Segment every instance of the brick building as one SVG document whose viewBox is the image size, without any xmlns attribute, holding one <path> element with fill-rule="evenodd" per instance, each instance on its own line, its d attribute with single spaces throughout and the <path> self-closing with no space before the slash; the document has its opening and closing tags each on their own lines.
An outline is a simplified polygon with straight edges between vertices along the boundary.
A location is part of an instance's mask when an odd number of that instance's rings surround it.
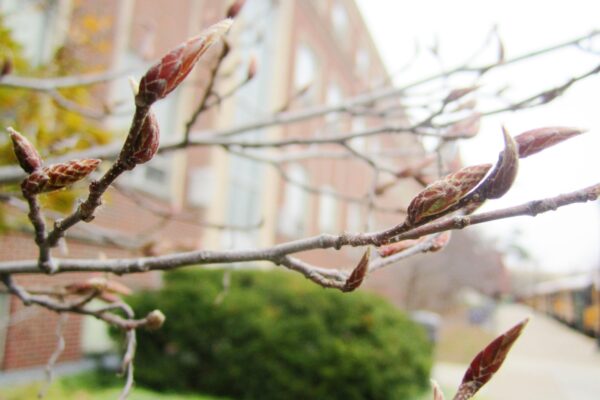
<svg viewBox="0 0 600 400">
<path fill-rule="evenodd" d="M 229 153 L 220 148 L 198 146 L 158 156 L 119 180 L 119 190 L 111 189 L 93 224 L 103 234 L 97 235 L 84 226 L 75 228 L 68 239 L 68 251 L 60 257 L 114 258 L 204 248 L 219 249 L 264 246 L 321 232 L 357 231 L 366 228 L 375 229 L 395 223 L 402 217 L 392 212 L 376 211 L 369 214 L 362 200 L 372 185 L 372 171 L 363 161 L 345 158 L 311 158 L 281 165 L 288 182 L 272 167 Z M 244 76 L 251 55 L 259 61 L 257 76 L 236 94 L 201 117 L 193 127 L 194 134 L 228 128 L 264 118 L 281 109 L 297 110 L 320 104 L 331 105 L 380 85 L 387 80 L 386 71 L 353 0 L 248 0 L 228 37 L 233 50 L 222 70 L 231 72 L 218 81 L 217 89 L 224 93 Z M 80 63 L 89 70 L 133 69 L 138 77 L 150 61 L 224 16 L 229 2 L 216 0 L 109 0 L 97 1 L 61 0 L 35 1 L 0 0 L 0 9 L 32 63 L 45 63 L 59 46 L 69 46 Z M 54 330 L 59 316 L 47 311 L 27 308 L 15 299 L 0 294 L 0 369 L 11 370 L 44 365 L 55 347 Z M 179 139 L 205 86 L 219 46 L 215 47 L 182 87 L 155 106 L 164 142 Z M 377 118 L 334 114 L 291 125 L 256 129 L 244 138 L 325 137 L 334 133 L 366 128 L 381 122 Z M 111 104 L 114 114 L 102 120 L 105 127 L 115 132 L 126 132 L 133 108 L 130 89 L 125 77 L 94 88 L 96 106 Z M 83 353 L 105 350 L 98 324 L 70 315 L 63 329 L 67 347 L 59 362 L 79 360 Z M 376 154 L 389 147 L 411 149 L 411 155 L 389 159 L 389 168 L 400 168 L 423 153 L 415 137 L 385 135 L 350 140 L 352 148 Z M 29 233 L 12 232 L 1 236 L 0 261 L 36 258 L 36 249 Z M 309 252 L 302 257 L 323 266 L 351 268 L 360 254 L 352 249 L 335 252 Z M 380 205 L 391 209 L 406 204 L 419 187 L 409 183 L 396 187 L 378 201 Z M 81 275 L 66 274 L 59 277 L 19 276 L 18 281 L 30 287 L 63 284 L 82 279 Z M 160 274 L 142 274 L 123 278 L 133 287 L 160 285 Z M 83 32 L 91 33 L 91 40 L 85 40 Z M 332 145 L 323 152 L 340 150 Z M 245 228 L 225 230 L 223 226 Z"/>
</svg>

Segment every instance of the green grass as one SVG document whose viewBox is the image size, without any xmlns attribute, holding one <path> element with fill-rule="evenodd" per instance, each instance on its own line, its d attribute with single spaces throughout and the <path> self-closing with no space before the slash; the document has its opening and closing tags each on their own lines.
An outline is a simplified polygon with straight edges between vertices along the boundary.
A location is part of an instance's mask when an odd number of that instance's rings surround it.
<svg viewBox="0 0 600 400">
<path fill-rule="evenodd" d="M 445 327 L 441 334 L 440 339 L 436 346 L 435 355 L 435 359 L 438 361 L 457 363 L 469 365 L 474 356 L 478 354 L 481 350 L 495 338 L 495 336 L 479 327 L 467 325 L 456 324 Z"/>
<path fill-rule="evenodd" d="M 121 391 L 122 380 L 113 375 L 90 372 L 58 379 L 50 385 L 43 400 L 112 400 L 117 399 Z M 228 399 L 196 394 L 159 393 L 138 386 L 134 388 L 127 400 L 226 400 Z M 0 400 L 13 400 L 36 399 L 43 383 L 33 383 L 13 388 L 0 388 Z M 415 400 L 431 400 L 431 392 L 427 392 Z"/>
<path fill-rule="evenodd" d="M 67 399 L 76 400 L 112 400 L 117 399 L 121 390 L 123 381 L 113 375 L 97 373 L 85 373 L 59 379 L 53 382 L 48 389 L 44 398 L 46 400 L 63 400 Z M 195 394 L 186 394 L 160 393 L 139 387 L 135 387 L 128 398 L 130 400 L 225 400 L 227 399 Z M 13 400 L 36 399 L 39 392 L 44 383 L 33 383 L 27 385 L 11 388 L 0 388 L 0 400 Z"/>
</svg>

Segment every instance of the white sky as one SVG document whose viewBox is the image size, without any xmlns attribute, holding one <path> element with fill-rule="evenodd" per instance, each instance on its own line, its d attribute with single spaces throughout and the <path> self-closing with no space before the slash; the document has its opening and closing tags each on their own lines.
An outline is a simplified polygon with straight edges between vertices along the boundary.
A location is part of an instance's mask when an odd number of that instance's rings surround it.
<svg viewBox="0 0 600 400">
<path fill-rule="evenodd" d="M 415 1 L 387 0 L 357 0 L 390 72 L 398 71 L 413 56 L 416 40 L 424 48 L 433 44 L 437 36 L 443 64 L 449 68 L 459 64 L 481 46 L 492 26 L 498 26 L 508 58 L 542 47 L 560 43 L 600 28 L 600 1 L 517 1 L 509 0 L 499 1 L 435 0 Z M 566 192 L 600 182 L 600 75 L 577 84 L 561 99 L 545 107 L 517 114 L 505 114 L 485 119 L 478 138 L 462 143 L 463 158 L 467 164 L 494 162 L 502 145 L 500 127 L 503 123 L 513 135 L 532 128 L 555 125 L 580 127 L 590 129 L 586 134 L 522 161 L 519 175 L 512 190 L 502 199 L 489 203 L 485 209 L 494 209 Z M 523 217 L 489 223 L 483 228 L 486 234 L 498 237 L 504 242 L 515 241 L 526 248 L 541 268 L 552 271 L 569 272 L 593 269 L 598 266 L 600 254 L 600 203 L 571 205 L 535 218 Z M 564 51 L 553 57 L 545 57 L 536 63 L 531 63 L 512 69 L 508 74 L 496 74 L 484 78 L 482 90 L 496 88 L 510 82 L 515 98 L 561 84 L 571 76 L 590 70 L 600 63 L 600 54 L 582 54 L 572 51 Z M 439 63 L 431 56 L 423 55 L 423 63 L 395 78 L 399 84 L 439 71 Z M 493 42 L 487 60 L 493 59 L 497 51 Z M 594 42 L 594 48 L 600 52 L 600 39 Z"/>
</svg>

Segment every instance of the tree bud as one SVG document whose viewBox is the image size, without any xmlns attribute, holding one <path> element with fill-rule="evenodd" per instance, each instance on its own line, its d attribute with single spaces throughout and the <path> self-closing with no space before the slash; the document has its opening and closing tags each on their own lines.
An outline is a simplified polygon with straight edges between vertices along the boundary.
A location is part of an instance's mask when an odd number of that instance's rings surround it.
<svg viewBox="0 0 600 400">
<path fill-rule="evenodd" d="M 256 74 L 258 66 L 257 67 L 257 62 L 256 57 L 252 56 L 248 65 L 247 74 L 246 80 L 249 81 L 253 79 Z"/>
<path fill-rule="evenodd" d="M 236 18 L 239 13 L 244 5 L 246 1 L 247 0 L 237 0 L 231 4 L 227 10 L 226 15 L 227 18 Z"/>
<path fill-rule="evenodd" d="M 491 173 L 482 184 L 479 189 L 484 199 L 496 199 L 502 197 L 511 187 L 516 177 L 518 170 L 518 163 L 519 155 L 517 145 L 514 139 L 508 133 L 503 126 L 503 132 L 505 144 L 504 150 L 499 154 L 499 158 Z"/>
<path fill-rule="evenodd" d="M 412 224 L 420 222 L 423 218 L 440 214 L 454 205 L 481 182 L 491 167 L 491 164 L 482 164 L 480 165 L 466 167 L 454 173 L 450 174 L 441 180 L 435 182 L 428 186 L 413 199 L 410 204 L 407 211 L 407 223 Z"/>
<path fill-rule="evenodd" d="M 10 127 L 7 129 L 11 138 L 15 155 L 22 169 L 27 173 L 31 173 L 42 167 L 42 160 L 39 154 L 32 144 L 22 135 Z"/>
<path fill-rule="evenodd" d="M 156 330 L 161 328 L 164 323 L 166 319 L 166 316 L 159 310 L 152 310 L 146 317 L 146 328 L 150 330 Z"/>
<path fill-rule="evenodd" d="M 96 159 L 85 159 L 83 160 L 75 160 L 64 163 L 55 164 L 50 166 L 39 169 L 30 174 L 22 183 L 22 190 L 25 195 L 32 195 L 61 189 L 74 183 L 84 178 L 96 169 L 102 160 Z"/>
<path fill-rule="evenodd" d="M 158 123 L 155 114 L 150 110 L 143 122 L 140 130 L 133 145 L 131 159 L 136 164 L 141 164 L 151 160 L 156 153 L 159 147 L 160 131 Z"/>
<path fill-rule="evenodd" d="M 514 138 L 514 139 L 518 146 L 519 157 L 524 158 L 534 154 L 554 145 L 585 132 L 585 130 L 567 127 L 546 127 L 530 130 L 522 133 Z"/>
<path fill-rule="evenodd" d="M 179 85 L 186 77 L 190 72 L 200 57 L 219 39 L 228 31 L 232 24 L 232 19 L 225 19 L 213 25 L 204 31 L 199 35 L 188 40 L 169 52 L 156 64 L 150 68 L 140 81 L 139 90 L 136 96 L 136 105 L 149 107 L 154 102 L 165 97 Z"/>
</svg>

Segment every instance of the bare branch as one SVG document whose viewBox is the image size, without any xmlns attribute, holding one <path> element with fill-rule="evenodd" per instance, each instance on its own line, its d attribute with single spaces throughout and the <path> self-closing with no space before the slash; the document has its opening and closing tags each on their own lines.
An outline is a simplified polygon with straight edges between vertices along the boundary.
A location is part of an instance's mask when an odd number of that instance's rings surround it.
<svg viewBox="0 0 600 400">
<path fill-rule="evenodd" d="M 42 78 L 22 77 L 14 75 L 4 75 L 0 81 L 0 87 L 19 89 L 26 89 L 35 91 L 48 92 L 63 88 L 87 86 L 113 81 L 114 80 L 140 71 L 137 70 L 125 70 L 121 71 L 108 71 L 100 73 L 94 73 L 82 75 L 73 75 L 61 77 L 49 78 Z"/>
<path fill-rule="evenodd" d="M 169 270 L 188 265 L 200 265 L 226 263 L 260 261 L 269 261 L 287 266 L 291 264 L 299 269 L 308 268 L 306 264 L 297 263 L 286 258 L 289 255 L 315 249 L 338 249 L 345 246 L 358 247 L 370 245 L 378 246 L 397 241 L 417 238 L 434 233 L 450 230 L 462 229 L 468 226 L 518 216 L 533 216 L 575 203 L 581 203 L 596 200 L 600 195 L 600 183 L 586 188 L 554 197 L 528 202 L 520 205 L 474 215 L 450 217 L 415 228 L 411 228 L 401 224 L 386 230 L 368 233 L 323 234 L 280 244 L 267 248 L 249 250 L 197 251 L 161 256 L 129 259 L 99 260 L 55 259 L 57 267 L 56 273 L 81 271 L 82 272 L 111 272 L 117 274 L 123 274 L 161 270 Z M 0 274 L 36 273 L 37 269 L 37 261 L 33 260 L 0 262 Z"/>
</svg>

